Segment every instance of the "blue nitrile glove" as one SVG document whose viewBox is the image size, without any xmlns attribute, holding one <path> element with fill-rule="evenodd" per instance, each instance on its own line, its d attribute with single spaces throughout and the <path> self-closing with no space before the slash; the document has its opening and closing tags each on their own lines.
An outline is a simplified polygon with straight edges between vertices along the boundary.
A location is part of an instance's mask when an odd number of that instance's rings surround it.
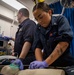
<svg viewBox="0 0 74 75">
<path fill-rule="evenodd" d="M 15 59 L 17 60 L 13 60 L 12 59 L 11 64 L 14 64 L 18 66 L 20 70 L 23 70 L 24 68 L 24 66 L 21 60 L 19 59 Z"/>
<path fill-rule="evenodd" d="M 34 61 L 30 63 L 29 68 L 30 69 L 34 69 L 45 68 L 49 66 L 46 62 L 47 61 Z"/>
<path fill-rule="evenodd" d="M 10 37 L 4 36 L 3 38 L 8 41 L 13 39 Z"/>
</svg>

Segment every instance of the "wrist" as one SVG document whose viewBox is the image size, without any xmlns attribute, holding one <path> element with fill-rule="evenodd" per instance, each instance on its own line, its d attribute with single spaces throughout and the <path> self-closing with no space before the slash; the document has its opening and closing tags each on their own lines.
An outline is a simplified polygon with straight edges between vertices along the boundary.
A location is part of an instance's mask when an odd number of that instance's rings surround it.
<svg viewBox="0 0 74 75">
<path fill-rule="evenodd" d="M 19 58 L 19 60 L 21 60 L 23 64 L 24 60 L 23 58 Z"/>
<path fill-rule="evenodd" d="M 48 58 L 45 60 L 49 66 L 50 65 L 52 64 L 51 58 Z"/>
<path fill-rule="evenodd" d="M 42 62 L 46 65 L 47 68 L 49 65 L 46 61 L 44 61 Z"/>
</svg>

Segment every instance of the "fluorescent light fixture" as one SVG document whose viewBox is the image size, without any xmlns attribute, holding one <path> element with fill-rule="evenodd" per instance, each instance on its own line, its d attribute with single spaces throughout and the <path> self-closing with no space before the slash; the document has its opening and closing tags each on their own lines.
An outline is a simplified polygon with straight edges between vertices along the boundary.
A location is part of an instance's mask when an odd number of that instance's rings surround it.
<svg viewBox="0 0 74 75">
<path fill-rule="evenodd" d="M 15 0 L 1 0 L 4 2 L 16 9 L 18 10 L 22 8 L 28 8 L 26 7 L 17 1 Z"/>
</svg>

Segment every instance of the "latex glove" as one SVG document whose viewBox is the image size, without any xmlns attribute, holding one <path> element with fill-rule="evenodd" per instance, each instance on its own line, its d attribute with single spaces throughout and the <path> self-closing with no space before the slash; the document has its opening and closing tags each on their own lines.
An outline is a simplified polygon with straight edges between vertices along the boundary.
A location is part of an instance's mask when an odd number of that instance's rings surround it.
<svg viewBox="0 0 74 75">
<path fill-rule="evenodd" d="M 14 64 L 18 66 L 20 70 L 23 70 L 24 68 L 22 61 L 19 59 L 15 59 L 17 60 L 13 60 L 12 59 L 11 64 Z"/>
<path fill-rule="evenodd" d="M 30 63 L 29 68 L 30 69 L 36 69 L 41 68 L 45 68 L 49 66 L 46 62 L 47 61 L 34 61 Z"/>
<path fill-rule="evenodd" d="M 4 36 L 3 38 L 8 41 L 13 39 L 10 37 Z"/>
</svg>

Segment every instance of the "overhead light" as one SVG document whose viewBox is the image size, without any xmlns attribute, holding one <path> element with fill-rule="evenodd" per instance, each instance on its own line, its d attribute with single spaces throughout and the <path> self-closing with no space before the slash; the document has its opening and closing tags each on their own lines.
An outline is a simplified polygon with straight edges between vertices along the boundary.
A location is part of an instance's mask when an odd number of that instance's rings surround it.
<svg viewBox="0 0 74 75">
<path fill-rule="evenodd" d="M 4 2 L 9 5 L 18 10 L 22 8 L 28 8 L 26 7 L 17 1 L 15 0 L 1 0 Z"/>
</svg>

